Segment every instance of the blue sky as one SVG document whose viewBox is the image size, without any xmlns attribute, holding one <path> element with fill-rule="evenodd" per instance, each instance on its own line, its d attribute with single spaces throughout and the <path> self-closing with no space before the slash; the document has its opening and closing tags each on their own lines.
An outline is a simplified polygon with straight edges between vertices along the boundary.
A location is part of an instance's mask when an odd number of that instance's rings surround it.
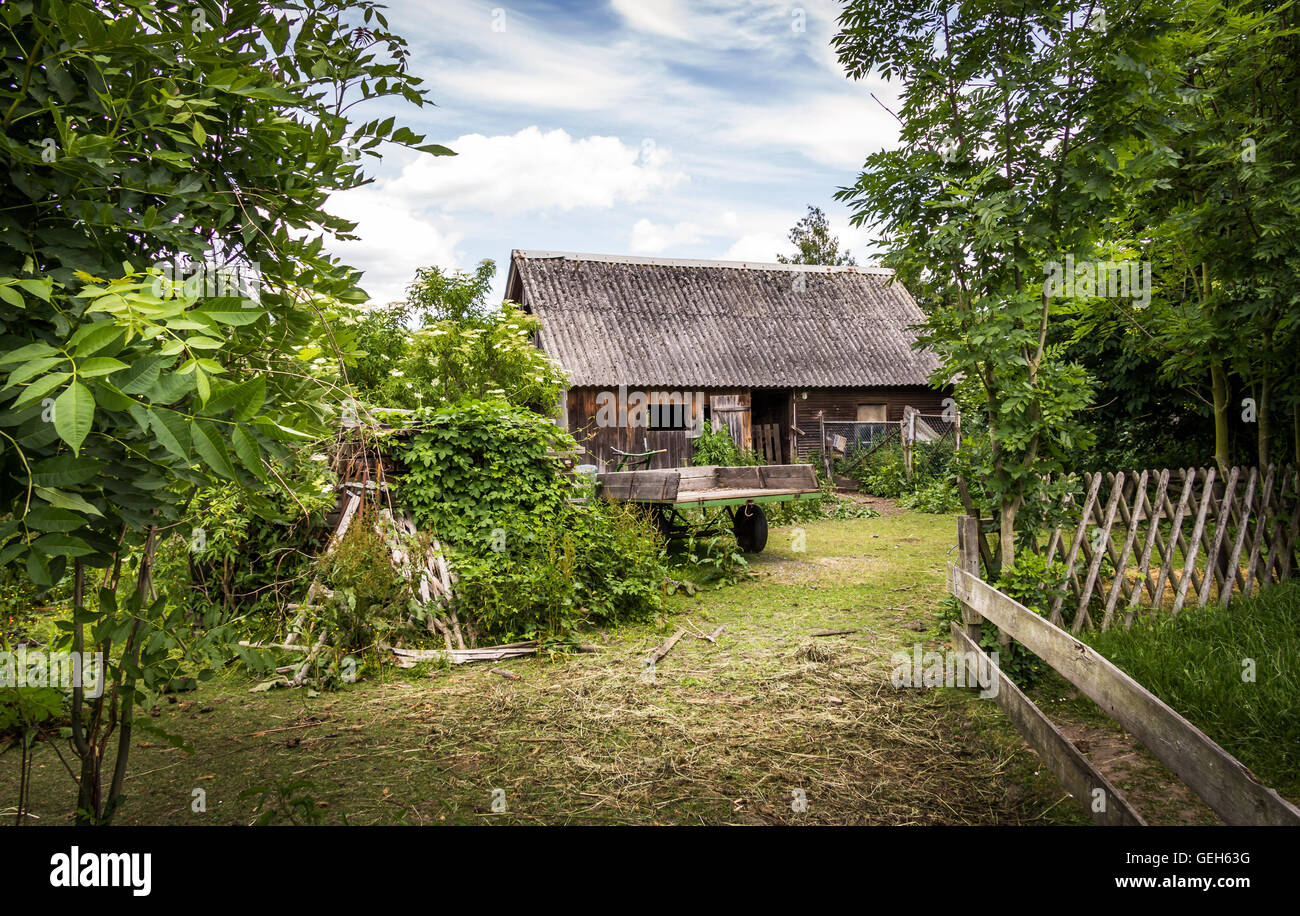
<svg viewBox="0 0 1300 916">
<path fill-rule="evenodd" d="M 470 269 L 485 257 L 498 262 L 497 297 L 502 294 L 510 250 L 524 248 L 658 256 L 772 261 L 790 248 L 785 235 L 809 203 L 823 207 L 843 242 L 863 261 L 870 232 L 849 228 L 847 209 L 831 199 L 835 189 L 853 182 L 867 153 L 896 144 L 896 123 L 870 93 L 894 108 L 892 88 L 880 82 L 850 82 L 829 47 L 840 5 L 831 1 L 697 3 L 684 0 L 611 0 L 607 2 L 476 2 L 469 0 L 389 0 L 388 22 L 412 47 L 412 66 L 438 107 L 402 108 L 399 120 L 459 153 L 452 159 L 392 148 L 369 170 L 376 183 L 332 198 L 330 210 L 359 222 L 360 241 L 333 245 L 332 250 L 366 272 L 363 285 L 378 302 L 398 299 L 417 266 Z M 381 112 L 356 110 L 367 119 Z"/>
</svg>

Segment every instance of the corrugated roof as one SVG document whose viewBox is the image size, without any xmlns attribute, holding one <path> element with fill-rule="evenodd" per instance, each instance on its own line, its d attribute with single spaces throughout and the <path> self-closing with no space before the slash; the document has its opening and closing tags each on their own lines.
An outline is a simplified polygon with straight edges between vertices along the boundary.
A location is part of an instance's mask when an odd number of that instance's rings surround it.
<svg viewBox="0 0 1300 916">
<path fill-rule="evenodd" d="M 837 387 L 927 385 L 938 360 L 931 352 L 911 349 L 924 315 L 901 284 L 890 282 L 893 272 L 883 269 L 672 259 L 514 250 L 506 293 L 540 318 L 540 345 L 565 368 L 574 386 L 767 387 Z"/>
</svg>

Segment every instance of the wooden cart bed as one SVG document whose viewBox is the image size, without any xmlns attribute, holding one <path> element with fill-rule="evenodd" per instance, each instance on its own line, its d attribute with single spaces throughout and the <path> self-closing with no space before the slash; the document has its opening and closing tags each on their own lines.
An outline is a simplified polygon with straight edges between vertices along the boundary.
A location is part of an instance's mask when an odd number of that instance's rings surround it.
<svg viewBox="0 0 1300 916">
<path fill-rule="evenodd" d="M 818 493 L 815 471 L 810 464 L 785 465 L 732 467 L 715 466 L 636 471 L 610 472 L 597 475 L 601 496 L 612 501 L 665 504 L 684 506 L 695 505 L 730 506 L 794 500 Z"/>
</svg>

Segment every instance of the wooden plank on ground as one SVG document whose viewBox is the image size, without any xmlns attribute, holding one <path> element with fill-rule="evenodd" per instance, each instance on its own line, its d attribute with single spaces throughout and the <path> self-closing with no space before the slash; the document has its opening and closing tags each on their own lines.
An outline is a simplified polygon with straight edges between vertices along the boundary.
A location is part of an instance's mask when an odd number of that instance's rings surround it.
<svg viewBox="0 0 1300 916">
<path fill-rule="evenodd" d="M 1012 723 L 1053 773 L 1071 796 L 1096 823 L 1109 826 L 1147 826 L 1146 821 L 1130 804 L 1120 791 L 1110 783 L 1039 708 L 1002 672 L 982 650 L 957 624 L 952 623 L 953 640 L 961 651 L 975 654 L 982 673 L 991 671 L 998 683 L 993 697 Z"/>
<path fill-rule="evenodd" d="M 950 586 L 954 595 L 1041 658 L 1135 736 L 1230 825 L 1300 825 L 1300 810 L 1258 780 L 1248 769 L 1178 713 L 1096 651 L 975 576 L 949 564 Z"/>
</svg>

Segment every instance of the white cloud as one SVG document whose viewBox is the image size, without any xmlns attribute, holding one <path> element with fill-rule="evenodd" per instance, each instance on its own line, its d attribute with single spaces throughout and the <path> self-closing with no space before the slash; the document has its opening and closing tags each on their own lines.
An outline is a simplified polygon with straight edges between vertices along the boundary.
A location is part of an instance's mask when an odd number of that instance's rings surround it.
<svg viewBox="0 0 1300 916">
<path fill-rule="evenodd" d="M 461 260 L 457 247 L 463 238 L 462 233 L 441 231 L 432 220 L 417 213 L 372 185 L 333 195 L 329 202 L 328 211 L 357 223 L 358 240 L 333 242 L 328 249 L 351 266 L 364 271 L 361 285 L 370 295 L 371 301 L 383 303 L 401 300 L 417 268 L 436 264 L 445 267 L 459 264 Z"/>
<path fill-rule="evenodd" d="M 898 123 L 865 89 L 851 94 L 839 93 L 827 94 L 796 104 L 744 108 L 737 111 L 726 133 L 729 140 L 762 150 L 793 148 L 811 160 L 839 168 L 858 169 L 869 153 L 896 145 L 898 141 Z"/>
<path fill-rule="evenodd" d="M 535 210 L 570 210 L 581 207 L 608 208 L 622 202 L 634 203 L 685 180 L 685 174 L 673 167 L 671 152 L 650 142 L 631 147 L 615 137 L 592 136 L 574 140 L 564 129 L 544 132 L 534 125 L 509 136 L 464 135 L 448 144 L 459 153 L 456 157 L 422 156 L 404 168 L 400 176 L 385 185 L 384 192 L 398 199 L 436 206 L 446 211 L 481 210 L 501 214 L 517 214 Z"/>
<path fill-rule="evenodd" d="M 671 247 L 698 243 L 702 237 L 701 226 L 689 221 L 679 222 L 673 225 L 660 225 L 643 218 L 633 226 L 629 246 L 631 252 L 639 254 L 653 254 L 661 252 Z"/>
</svg>

